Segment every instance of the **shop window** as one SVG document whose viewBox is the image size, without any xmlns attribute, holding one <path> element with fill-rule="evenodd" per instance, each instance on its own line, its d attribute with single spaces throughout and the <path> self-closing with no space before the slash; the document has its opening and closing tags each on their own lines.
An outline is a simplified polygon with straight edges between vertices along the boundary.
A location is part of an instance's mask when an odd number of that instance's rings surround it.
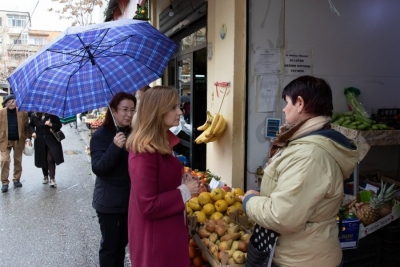
<svg viewBox="0 0 400 267">
<path fill-rule="evenodd" d="M 178 42 L 180 51 L 184 51 L 185 50 L 199 45 L 206 44 L 207 40 L 206 39 L 207 34 L 206 27 L 204 27 L 200 29 L 185 37 Z"/>
</svg>

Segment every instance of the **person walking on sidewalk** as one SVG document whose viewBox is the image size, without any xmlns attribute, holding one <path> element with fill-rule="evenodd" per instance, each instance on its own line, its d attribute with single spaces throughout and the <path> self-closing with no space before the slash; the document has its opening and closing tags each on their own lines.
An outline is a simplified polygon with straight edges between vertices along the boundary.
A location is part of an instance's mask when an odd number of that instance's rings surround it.
<svg viewBox="0 0 400 267">
<path fill-rule="evenodd" d="M 55 133 L 61 129 L 62 125 L 58 116 L 37 112 L 31 115 L 29 124 L 29 128 L 33 138 L 35 139 L 34 145 L 35 167 L 42 168 L 43 176 L 44 174 L 43 184 L 48 184 L 50 179 L 50 187 L 56 188 L 57 186 L 55 178 L 56 166 L 64 162 L 62 144 L 54 136 L 50 130 L 51 128 Z"/>
<path fill-rule="evenodd" d="M 91 158 L 92 170 L 96 177 L 92 206 L 96 210 L 100 226 L 101 236 L 99 255 L 99 261 L 100 267 L 124 267 L 125 249 L 128 243 L 128 230 L 127 225 L 128 207 L 130 192 L 130 180 L 128 170 L 128 152 L 125 148 L 125 142 L 131 131 L 131 121 L 136 111 L 136 98 L 131 94 L 120 92 L 115 95 L 109 104 L 110 109 L 107 112 L 102 126 L 97 129 L 92 136 L 90 143 Z M 115 126 L 113 118 L 114 116 L 116 125 Z"/>
<path fill-rule="evenodd" d="M 8 175 L 9 177 L 10 157 L 11 149 L 13 149 L 14 163 L 14 168 L 13 179 L 14 187 L 22 187 L 22 183 L 19 181 L 22 173 L 22 154 L 25 147 L 25 143 L 27 142 L 31 145 L 28 126 L 28 116 L 26 112 L 18 111 L 18 110 L 14 95 L 7 95 L 4 99 L 2 104 L 4 108 L 0 110 L 0 140 L 1 162 L 1 174 L 2 186 L 1 190 L 3 193 L 8 191 L 9 184 Z"/>
</svg>

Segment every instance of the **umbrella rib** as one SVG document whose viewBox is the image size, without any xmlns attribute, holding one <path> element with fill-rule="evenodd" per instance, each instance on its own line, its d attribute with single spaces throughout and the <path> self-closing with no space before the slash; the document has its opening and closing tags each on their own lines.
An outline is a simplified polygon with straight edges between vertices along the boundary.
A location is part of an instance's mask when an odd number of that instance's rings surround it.
<svg viewBox="0 0 400 267">
<path fill-rule="evenodd" d="M 85 65 L 86 65 L 86 63 L 90 60 L 86 60 L 85 63 L 82 59 L 82 61 L 77 61 L 81 63 L 79 67 L 69 76 L 68 81 L 66 88 L 66 95 L 68 94 L 69 85 L 72 77 Z M 62 110 L 65 110 L 66 105 L 67 97 L 65 97 L 64 100 L 64 109 Z"/>
</svg>

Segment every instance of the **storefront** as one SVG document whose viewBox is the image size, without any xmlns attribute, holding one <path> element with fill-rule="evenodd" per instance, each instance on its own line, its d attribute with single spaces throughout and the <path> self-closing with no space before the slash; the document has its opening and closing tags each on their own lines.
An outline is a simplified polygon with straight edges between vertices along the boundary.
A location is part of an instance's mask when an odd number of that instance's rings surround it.
<svg viewBox="0 0 400 267">
<path fill-rule="evenodd" d="M 265 164 L 272 140 L 266 133 L 266 119 L 277 119 L 284 123 L 283 104 L 280 95 L 285 85 L 298 76 L 309 74 L 325 79 L 331 86 L 333 93 L 334 111 L 341 113 L 349 109 L 342 90 L 347 87 L 357 87 L 362 91 L 359 100 L 369 112 L 385 109 L 400 110 L 398 89 L 400 82 L 397 60 L 400 56 L 400 51 L 397 47 L 399 32 L 397 25 L 400 21 L 396 12 L 400 7 L 400 3 L 389 1 L 345 1 L 247 0 L 222 1 L 217 0 L 199 1 L 162 0 L 151 2 L 151 23 L 180 44 L 180 48 L 171 61 L 162 82 L 177 87 L 182 97 L 189 96 L 190 107 L 186 120 L 192 128 L 191 135 L 184 132 L 180 134 L 181 141 L 178 150 L 189 159 L 192 166 L 202 170 L 209 169 L 229 185 L 246 189 L 256 189 L 258 184 L 257 168 Z M 398 137 L 393 137 L 386 145 L 373 143 L 357 169 L 356 178 L 364 173 L 377 171 L 384 176 L 391 172 L 391 180 L 399 180 L 400 153 Z M 224 134 L 218 141 L 204 145 L 197 145 L 192 142 L 200 133 L 195 129 L 205 122 L 207 109 L 213 114 L 221 112 L 229 123 Z M 304 64 L 290 64 L 295 57 L 305 58 Z M 228 85 L 221 88 L 220 84 Z M 398 136 L 396 130 L 393 135 Z"/>
</svg>

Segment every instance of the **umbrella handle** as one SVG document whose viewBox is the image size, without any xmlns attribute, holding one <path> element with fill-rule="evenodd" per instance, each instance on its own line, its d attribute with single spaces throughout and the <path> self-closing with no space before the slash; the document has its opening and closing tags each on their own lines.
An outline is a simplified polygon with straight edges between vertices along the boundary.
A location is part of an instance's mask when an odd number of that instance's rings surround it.
<svg viewBox="0 0 400 267">
<path fill-rule="evenodd" d="M 108 107 L 110 111 L 110 113 L 114 122 L 116 129 L 117 134 L 119 131 L 120 133 L 120 129 L 116 122 L 116 121 L 111 108 L 108 103 Z"/>
</svg>

